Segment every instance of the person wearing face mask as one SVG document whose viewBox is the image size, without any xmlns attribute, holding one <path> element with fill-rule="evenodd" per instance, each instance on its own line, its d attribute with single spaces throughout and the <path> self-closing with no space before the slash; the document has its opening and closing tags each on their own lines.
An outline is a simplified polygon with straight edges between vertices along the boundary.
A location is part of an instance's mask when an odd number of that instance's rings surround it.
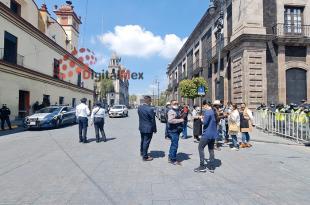
<svg viewBox="0 0 310 205">
<path fill-rule="evenodd" d="M 183 126 L 184 120 L 180 115 L 179 106 L 178 101 L 174 100 L 173 100 L 171 102 L 171 108 L 173 108 L 168 111 L 168 133 L 171 139 L 171 143 L 169 151 L 168 162 L 174 165 L 181 165 L 181 164 L 177 159 L 176 154 L 177 156 L 177 152 L 179 140 L 179 136 L 180 134 L 183 130 Z"/>
<path fill-rule="evenodd" d="M 197 142 L 197 144 L 200 140 L 199 136 L 201 136 L 202 132 L 202 123 L 200 119 L 200 107 L 196 105 L 194 105 L 192 114 L 193 124 L 193 134 L 195 142 Z"/>
</svg>

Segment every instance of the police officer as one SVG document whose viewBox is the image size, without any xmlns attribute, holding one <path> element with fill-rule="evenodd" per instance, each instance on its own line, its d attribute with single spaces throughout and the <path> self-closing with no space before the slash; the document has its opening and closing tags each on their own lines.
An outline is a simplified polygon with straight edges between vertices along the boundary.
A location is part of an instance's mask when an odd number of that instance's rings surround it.
<svg viewBox="0 0 310 205">
<path fill-rule="evenodd" d="M 4 130 L 4 126 L 5 122 L 6 122 L 10 130 L 12 129 L 11 126 L 10 118 L 9 117 L 11 113 L 10 109 L 5 105 L 7 104 L 3 104 L 2 108 L 0 110 L 1 125 L 1 129 Z"/>
</svg>

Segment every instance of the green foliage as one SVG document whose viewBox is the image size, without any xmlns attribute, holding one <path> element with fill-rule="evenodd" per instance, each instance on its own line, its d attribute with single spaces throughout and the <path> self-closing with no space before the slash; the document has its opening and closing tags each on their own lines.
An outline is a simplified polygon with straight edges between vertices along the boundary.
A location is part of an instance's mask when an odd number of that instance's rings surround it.
<svg viewBox="0 0 310 205">
<path fill-rule="evenodd" d="M 208 92 L 208 88 L 206 80 L 202 77 L 196 77 L 191 80 L 187 79 L 183 80 L 179 83 L 180 92 L 181 96 L 185 98 L 194 99 L 198 97 L 199 97 L 197 90 L 198 90 L 198 87 L 203 86 L 205 87 L 206 94 Z"/>
<path fill-rule="evenodd" d="M 110 79 L 105 78 L 101 79 L 100 85 L 101 91 L 101 96 L 102 98 L 106 98 L 107 93 L 114 92 L 114 85 L 112 80 Z"/>
</svg>

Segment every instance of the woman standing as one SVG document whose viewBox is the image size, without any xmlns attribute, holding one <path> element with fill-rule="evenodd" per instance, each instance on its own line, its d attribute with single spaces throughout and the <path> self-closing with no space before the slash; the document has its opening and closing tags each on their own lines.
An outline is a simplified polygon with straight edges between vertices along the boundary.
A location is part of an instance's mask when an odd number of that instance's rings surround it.
<svg viewBox="0 0 310 205">
<path fill-rule="evenodd" d="M 228 117 L 228 133 L 231 137 L 232 138 L 233 146 L 232 150 L 234 150 L 238 151 L 239 149 L 239 145 L 237 137 L 239 133 L 240 129 L 240 115 L 236 104 L 233 104 L 232 106 L 232 110 L 229 116 Z"/>
<path fill-rule="evenodd" d="M 199 142 L 200 140 L 199 136 L 201 136 L 202 132 L 202 124 L 200 116 L 200 108 L 196 105 L 194 105 L 192 113 L 193 125 L 193 134 L 195 141 L 195 142 Z"/>
<path fill-rule="evenodd" d="M 245 103 L 243 103 L 241 104 L 240 117 L 240 127 L 242 135 L 242 143 L 240 147 L 243 148 L 250 147 L 253 145 L 249 144 L 250 138 L 249 132 L 253 131 L 252 130 L 252 126 L 254 126 L 254 121 L 253 116 L 251 110 L 250 110 L 247 108 Z"/>
<path fill-rule="evenodd" d="M 100 130 L 102 137 L 103 141 L 106 142 L 106 136 L 104 130 L 104 126 L 105 110 L 106 109 L 102 108 L 102 104 L 99 102 L 97 102 L 96 105 L 92 111 L 91 118 L 91 125 L 94 124 L 96 136 L 96 142 L 98 143 L 100 142 L 100 138 L 99 131 Z"/>
</svg>

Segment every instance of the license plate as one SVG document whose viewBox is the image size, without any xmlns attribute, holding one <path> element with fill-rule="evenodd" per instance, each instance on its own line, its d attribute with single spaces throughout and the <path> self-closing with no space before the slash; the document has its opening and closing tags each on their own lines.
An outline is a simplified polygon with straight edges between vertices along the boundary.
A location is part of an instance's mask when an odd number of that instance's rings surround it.
<svg viewBox="0 0 310 205">
<path fill-rule="evenodd" d="M 36 125 L 36 122 L 30 122 L 29 125 Z"/>
</svg>

